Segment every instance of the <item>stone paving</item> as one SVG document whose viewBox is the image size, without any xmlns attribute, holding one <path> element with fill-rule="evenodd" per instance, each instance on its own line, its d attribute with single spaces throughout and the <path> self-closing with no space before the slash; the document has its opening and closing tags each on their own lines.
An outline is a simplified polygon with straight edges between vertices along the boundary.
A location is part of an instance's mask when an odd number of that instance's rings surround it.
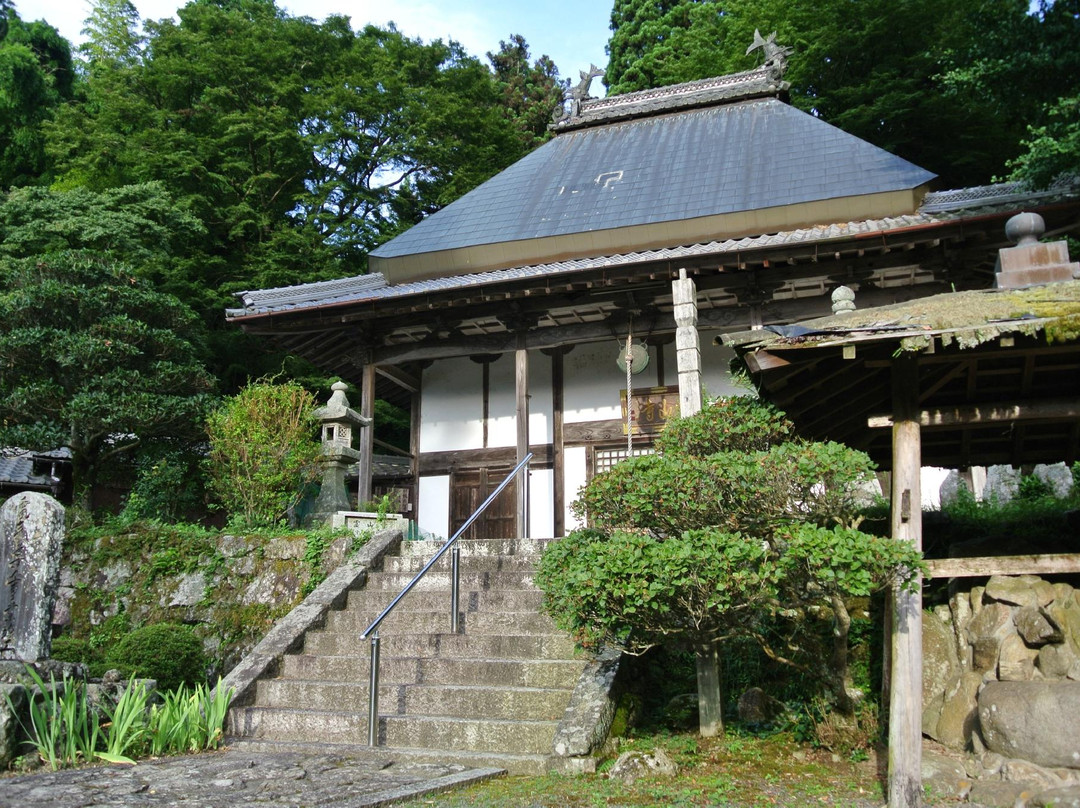
<svg viewBox="0 0 1080 808">
<path fill-rule="evenodd" d="M 503 773 L 497 769 L 471 769 L 457 765 L 395 763 L 384 757 L 352 757 L 306 753 L 254 753 L 250 751 L 229 749 L 218 752 L 145 761 L 132 766 L 109 765 L 0 778 L 0 808 L 88 808 L 102 806 L 181 806 L 185 808 L 302 808 L 326 805 L 338 808 L 369 808 L 474 783 Z"/>
</svg>

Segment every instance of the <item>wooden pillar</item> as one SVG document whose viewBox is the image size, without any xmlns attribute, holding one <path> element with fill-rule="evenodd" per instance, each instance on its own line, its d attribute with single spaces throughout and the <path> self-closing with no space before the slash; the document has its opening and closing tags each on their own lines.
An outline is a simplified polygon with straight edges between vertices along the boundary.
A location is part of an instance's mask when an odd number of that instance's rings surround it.
<svg viewBox="0 0 1080 808">
<path fill-rule="evenodd" d="M 516 452 L 517 462 L 522 461 L 529 451 L 529 414 L 528 355 L 525 346 L 525 334 L 522 330 L 518 335 L 515 354 L 516 422 Z M 529 473 L 527 469 L 520 474 L 516 483 L 517 504 L 516 509 L 516 532 L 518 538 L 529 538 L 529 506 L 528 485 Z"/>
<path fill-rule="evenodd" d="M 374 420 L 375 382 L 376 372 L 375 365 L 369 362 L 364 365 L 362 375 L 362 382 L 360 414 L 369 420 L 369 425 L 360 430 L 359 441 L 360 460 L 359 465 L 358 497 L 357 508 L 361 508 L 365 502 L 370 501 L 372 497 L 372 483 L 374 436 Z"/>
<path fill-rule="evenodd" d="M 410 410 L 410 435 L 409 440 L 410 462 L 410 474 L 412 493 L 412 512 L 409 517 L 415 525 L 419 515 L 419 496 L 420 440 L 422 407 L 421 380 L 423 369 L 419 367 L 416 372 L 417 382 L 417 389 L 411 393 Z"/>
<path fill-rule="evenodd" d="M 553 449 L 552 453 L 553 471 L 553 537 L 563 536 L 565 532 L 565 491 L 564 426 L 564 360 L 565 352 L 561 347 L 551 352 L 552 372 L 552 427 Z"/>
<path fill-rule="evenodd" d="M 697 329 L 698 316 L 696 300 L 696 288 L 693 280 L 688 278 L 685 269 L 679 269 L 679 278 L 672 282 L 673 313 L 676 324 L 676 352 L 680 401 L 680 416 L 687 417 L 700 411 L 702 407 L 702 391 L 699 335 Z"/>
<path fill-rule="evenodd" d="M 920 579 L 914 592 L 895 588 L 892 594 L 891 627 L 888 788 L 888 808 L 918 808 L 922 800 L 921 765 L 922 738 L 921 725 L 922 703 L 922 603 Z M 893 426 L 893 459 L 891 497 L 891 526 L 893 539 L 910 541 L 921 550 L 922 538 L 920 474 L 921 470 L 921 443 L 918 390 L 918 354 L 902 351 L 892 363 Z"/>
</svg>

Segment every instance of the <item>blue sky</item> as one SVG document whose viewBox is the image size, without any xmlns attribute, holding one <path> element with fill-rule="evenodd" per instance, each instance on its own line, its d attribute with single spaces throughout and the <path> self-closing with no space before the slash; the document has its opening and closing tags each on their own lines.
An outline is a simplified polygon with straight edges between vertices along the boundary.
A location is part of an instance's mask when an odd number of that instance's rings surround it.
<svg viewBox="0 0 1080 808">
<path fill-rule="evenodd" d="M 604 49 L 610 33 L 608 26 L 613 0 L 427 0 L 278 0 L 278 5 L 295 16 L 309 16 L 319 21 L 334 13 L 348 15 L 356 28 L 368 22 L 383 25 L 392 20 L 404 34 L 428 41 L 436 38 L 457 40 L 472 54 L 482 59 L 487 51 L 497 50 L 499 42 L 518 32 L 526 38 L 533 58 L 545 53 L 553 58 L 562 76 L 577 80 L 579 71 L 594 63 L 603 68 L 607 60 Z M 91 6 L 90 0 L 15 0 L 16 9 L 23 20 L 45 19 L 73 43 L 81 41 L 81 29 Z M 176 0 L 133 0 L 143 19 L 156 19 L 174 15 L 176 8 L 185 4 Z M 602 84 L 596 80 L 591 88 L 594 95 L 602 94 Z"/>
</svg>

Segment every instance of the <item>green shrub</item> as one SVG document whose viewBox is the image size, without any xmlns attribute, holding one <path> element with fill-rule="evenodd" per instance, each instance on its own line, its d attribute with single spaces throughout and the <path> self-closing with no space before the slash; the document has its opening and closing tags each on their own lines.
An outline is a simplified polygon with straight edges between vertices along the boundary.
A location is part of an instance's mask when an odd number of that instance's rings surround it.
<svg viewBox="0 0 1080 808">
<path fill-rule="evenodd" d="M 117 669 L 124 675 L 155 679 L 160 690 L 172 690 L 183 684 L 191 686 L 203 682 L 206 671 L 206 661 L 202 643 L 188 627 L 174 624 L 160 623 L 142 627 L 131 632 L 108 651 L 105 661 L 109 667 Z"/>
<path fill-rule="evenodd" d="M 669 421 L 655 443 L 657 450 L 663 453 L 673 453 L 703 457 L 726 451 L 749 452 L 763 451 L 773 445 L 791 439 L 794 426 L 781 412 L 771 405 L 749 396 L 735 396 L 715 399 L 694 415 Z"/>
<path fill-rule="evenodd" d="M 102 661 L 102 655 L 99 649 L 93 647 L 89 640 L 66 636 L 61 636 L 52 640 L 50 655 L 52 659 L 65 662 L 82 664 L 91 666 Z"/>
<path fill-rule="evenodd" d="M 316 437 L 318 430 L 314 397 L 297 383 L 272 384 L 267 381 L 260 381 L 248 385 L 211 415 L 206 424 L 210 440 L 210 455 L 206 465 L 213 489 L 233 521 L 245 526 L 271 526 L 284 519 L 288 510 L 300 500 L 306 485 L 317 477 L 322 447 Z"/>
</svg>

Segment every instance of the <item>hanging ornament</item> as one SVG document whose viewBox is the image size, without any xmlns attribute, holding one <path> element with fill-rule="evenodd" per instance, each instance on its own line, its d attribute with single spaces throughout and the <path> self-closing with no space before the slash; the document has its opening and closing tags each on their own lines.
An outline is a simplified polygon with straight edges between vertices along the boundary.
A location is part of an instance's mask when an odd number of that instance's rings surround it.
<svg viewBox="0 0 1080 808">
<path fill-rule="evenodd" d="M 629 346 L 621 346 L 616 361 L 620 370 L 626 371 L 627 367 L 627 357 L 630 356 L 629 368 L 631 373 L 636 375 L 642 371 L 648 366 L 650 359 L 648 349 L 644 344 L 630 342 Z"/>
</svg>

